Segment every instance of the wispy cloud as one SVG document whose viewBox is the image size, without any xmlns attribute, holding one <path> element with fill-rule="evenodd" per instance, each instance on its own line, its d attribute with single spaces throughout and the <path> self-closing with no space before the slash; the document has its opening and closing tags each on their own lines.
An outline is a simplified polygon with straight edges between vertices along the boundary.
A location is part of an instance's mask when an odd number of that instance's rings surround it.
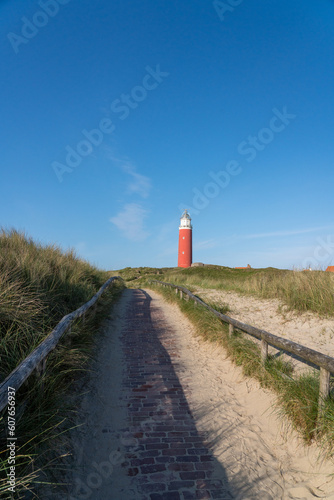
<svg viewBox="0 0 334 500">
<path fill-rule="evenodd" d="M 208 239 L 210 240 L 200 241 L 195 243 L 194 246 L 194 250 L 200 250 L 213 248 L 217 246 L 217 241 L 213 239 Z"/>
<path fill-rule="evenodd" d="M 134 203 L 124 205 L 123 210 L 109 220 L 123 233 L 124 237 L 130 240 L 135 241 L 141 241 L 147 238 L 149 234 L 144 228 L 144 219 L 148 216 L 148 211 L 144 209 L 141 205 Z"/>
<path fill-rule="evenodd" d="M 152 187 L 151 179 L 148 177 L 138 173 L 136 166 L 127 158 L 124 159 L 117 157 L 113 150 L 110 146 L 105 146 L 104 148 L 106 152 L 106 157 L 119 167 L 120 169 L 131 177 L 131 179 L 127 186 L 127 194 L 131 194 L 135 193 L 143 198 L 147 198 L 149 194 Z"/>
<path fill-rule="evenodd" d="M 132 177 L 132 181 L 128 185 L 127 190 L 129 194 L 135 193 L 139 194 L 143 198 L 147 198 L 151 189 L 151 180 L 147 177 L 138 173 L 135 166 L 130 163 L 126 163 L 122 165 L 122 170 Z"/>
<path fill-rule="evenodd" d="M 238 238 L 243 239 L 252 239 L 268 237 L 280 237 L 289 236 L 308 233 L 315 232 L 326 229 L 328 229 L 334 226 L 324 226 L 320 227 L 312 228 L 301 229 L 286 231 L 279 231 L 263 233 L 258 233 L 246 235 L 239 235 Z"/>
</svg>

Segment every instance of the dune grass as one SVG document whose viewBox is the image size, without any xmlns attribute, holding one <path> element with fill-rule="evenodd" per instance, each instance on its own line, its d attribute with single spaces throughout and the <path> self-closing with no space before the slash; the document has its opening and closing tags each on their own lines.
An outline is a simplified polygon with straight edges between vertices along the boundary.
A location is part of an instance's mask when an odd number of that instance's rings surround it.
<svg viewBox="0 0 334 500">
<path fill-rule="evenodd" d="M 276 395 L 276 411 L 281 417 L 287 429 L 292 428 L 299 432 L 307 444 L 316 439 L 323 456 L 334 457 L 334 398 L 327 398 L 322 418 L 318 419 L 319 373 L 315 370 L 299 375 L 294 375 L 292 364 L 275 356 L 269 356 L 265 365 L 261 363 L 260 347 L 245 334 L 237 330 L 230 336 L 228 332 L 228 325 L 222 322 L 212 313 L 199 305 L 195 306 L 193 301 L 182 300 L 175 293 L 173 289 L 163 288 L 148 282 L 147 286 L 154 289 L 164 296 L 170 302 L 177 303 L 181 310 L 190 320 L 194 325 L 198 334 L 206 340 L 218 343 L 222 345 L 231 359 L 242 368 L 245 375 L 257 379 L 261 385 L 274 391 Z"/>
<path fill-rule="evenodd" d="M 12 496 L 7 493 L 8 452 L 6 442 L 7 408 L 0 413 L 0 498 L 37 498 L 38 483 L 57 481 L 62 467 L 61 455 L 68 453 L 66 445 L 66 433 L 73 424 L 70 393 L 74 383 L 84 377 L 87 370 L 88 362 L 94 351 L 94 342 L 99 325 L 119 295 L 123 285 L 117 282 L 99 300 L 96 315 L 88 314 L 84 325 L 81 319 L 75 323 L 69 336 L 65 335 L 57 347 L 48 357 L 45 372 L 41 378 L 31 375 L 16 395 L 16 435 L 18 439 L 16 470 L 16 493 Z M 45 246 L 35 243 L 31 238 L 14 230 L 8 231 L 1 230 L 0 238 L 0 382 L 4 379 L 52 330 L 63 316 L 73 311 L 89 300 L 109 277 L 110 273 L 101 271 L 75 256 L 73 251 L 63 252 L 55 246 Z"/>
<path fill-rule="evenodd" d="M 160 269 L 148 268 L 127 268 L 119 272 L 126 280 L 131 275 L 132 284 L 139 283 L 148 278 L 156 279 L 185 286 L 193 292 L 198 288 L 213 289 L 236 292 L 241 294 L 250 295 L 262 298 L 272 298 L 279 299 L 289 309 L 303 312 L 310 311 L 323 316 L 334 316 L 334 273 L 319 271 L 300 271 L 282 270 L 273 268 L 240 270 L 219 266 L 207 266 L 182 269 L 178 268 L 164 268 Z"/>
</svg>

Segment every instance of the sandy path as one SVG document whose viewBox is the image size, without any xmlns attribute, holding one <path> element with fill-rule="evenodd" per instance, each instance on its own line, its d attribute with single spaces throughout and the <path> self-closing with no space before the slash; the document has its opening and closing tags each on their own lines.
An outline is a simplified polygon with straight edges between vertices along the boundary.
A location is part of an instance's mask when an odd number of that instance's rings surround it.
<svg viewBox="0 0 334 500">
<path fill-rule="evenodd" d="M 210 498 L 245 500 L 307 499 L 324 498 L 334 500 L 334 480 L 327 475 L 334 472 L 333 462 L 316 463 L 317 451 L 314 447 L 305 449 L 294 433 L 286 441 L 282 435 L 280 425 L 270 410 L 275 399 L 272 394 L 260 388 L 256 382 L 244 379 L 239 368 L 233 365 L 226 359 L 222 348 L 195 338 L 193 327 L 176 306 L 167 303 L 154 291 L 125 290 L 118 308 L 118 317 L 108 322 L 100 347 L 98 359 L 78 415 L 78 423 L 85 423 L 80 429 L 73 432 L 75 452 L 71 479 L 76 486 L 64 497 L 70 499 L 129 500 L 142 499 L 159 500 Z"/>
<path fill-rule="evenodd" d="M 289 311 L 282 304 L 278 299 L 261 299 L 249 296 L 240 295 L 234 292 L 228 292 L 219 290 L 196 288 L 197 289 L 193 292 L 205 301 L 210 300 L 222 304 L 228 304 L 230 308 L 228 315 L 247 324 L 263 329 L 275 335 L 284 337 L 330 356 L 334 357 L 334 319 L 326 318 L 321 318 L 314 314 L 308 312 L 304 313 Z M 307 365 L 292 361 L 297 370 L 308 369 Z"/>
</svg>

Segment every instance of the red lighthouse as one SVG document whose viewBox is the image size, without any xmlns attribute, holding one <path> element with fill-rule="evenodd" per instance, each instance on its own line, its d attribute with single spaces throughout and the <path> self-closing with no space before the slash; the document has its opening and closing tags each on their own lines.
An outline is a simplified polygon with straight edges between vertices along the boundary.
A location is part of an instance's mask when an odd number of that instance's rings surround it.
<svg viewBox="0 0 334 500">
<path fill-rule="evenodd" d="M 178 261 L 178 267 L 186 268 L 191 266 L 192 260 L 192 228 L 190 215 L 188 214 L 187 210 L 185 210 L 180 220 L 179 233 Z"/>
</svg>

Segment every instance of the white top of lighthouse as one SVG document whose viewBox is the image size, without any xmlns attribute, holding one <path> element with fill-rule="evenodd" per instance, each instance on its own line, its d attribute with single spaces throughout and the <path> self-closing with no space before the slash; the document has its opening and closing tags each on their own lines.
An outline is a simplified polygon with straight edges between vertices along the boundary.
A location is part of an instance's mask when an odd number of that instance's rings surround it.
<svg viewBox="0 0 334 500">
<path fill-rule="evenodd" d="M 187 210 L 184 210 L 184 211 L 181 218 L 180 219 L 180 224 L 179 229 L 192 229 L 191 220 L 191 218 Z"/>
</svg>

